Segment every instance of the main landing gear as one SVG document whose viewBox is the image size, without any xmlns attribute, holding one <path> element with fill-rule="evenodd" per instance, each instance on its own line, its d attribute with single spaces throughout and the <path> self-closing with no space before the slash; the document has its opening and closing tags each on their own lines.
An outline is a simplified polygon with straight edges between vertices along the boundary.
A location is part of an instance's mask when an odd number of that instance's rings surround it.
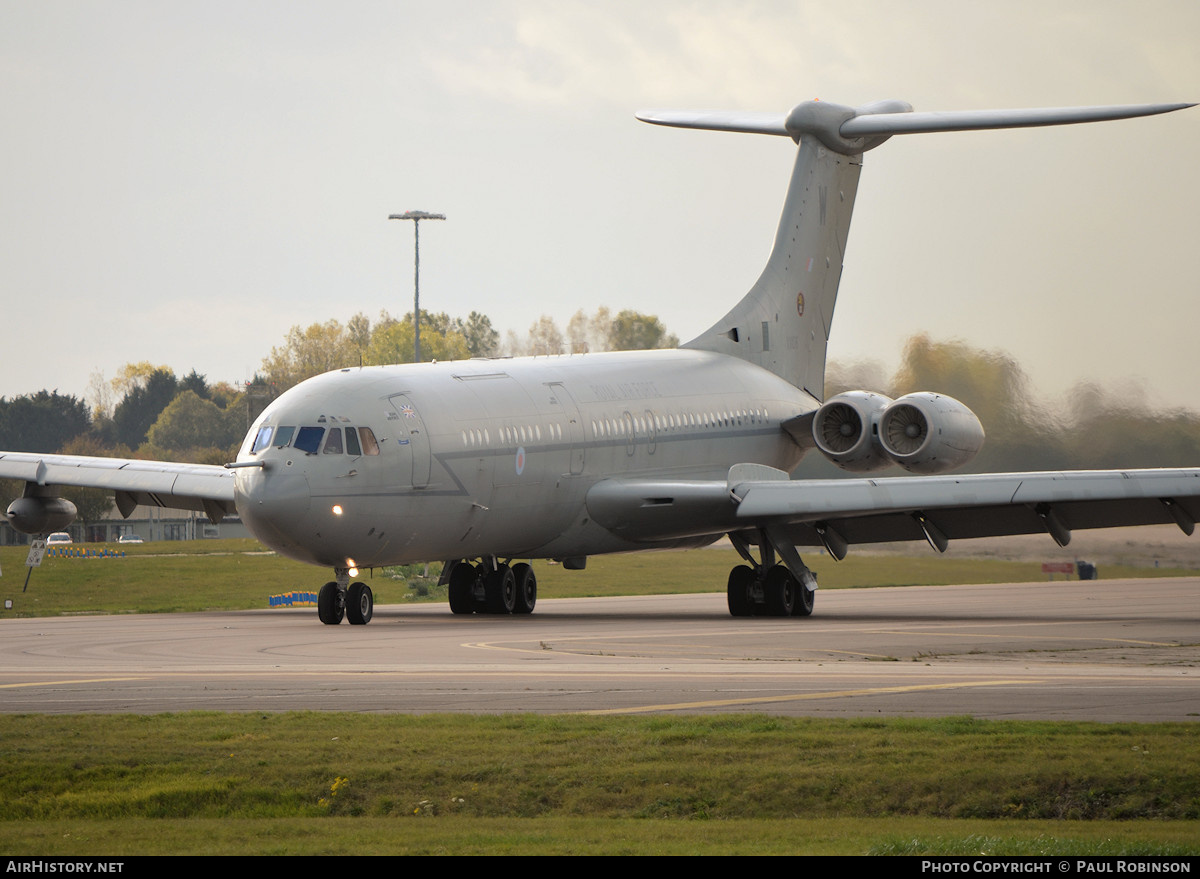
<svg viewBox="0 0 1200 879">
<path fill-rule="evenodd" d="M 456 614 L 484 613 L 495 614 L 530 614 L 536 605 L 537 583 L 532 567 L 525 563 L 509 565 L 489 556 L 476 565 L 464 560 L 447 563 L 448 574 L 446 580 L 448 586 L 450 610 Z"/>
<path fill-rule="evenodd" d="M 344 617 L 353 625 L 364 625 L 370 621 L 373 615 L 373 592 L 367 584 L 360 582 L 349 584 L 349 570 L 345 568 L 335 568 L 334 572 L 337 579 L 326 583 L 318 592 L 318 616 L 321 622 L 327 625 L 339 625 Z"/>
<path fill-rule="evenodd" d="M 727 588 L 727 598 L 730 615 L 738 617 L 757 615 L 780 616 L 810 616 L 814 608 L 816 575 L 805 566 L 791 544 L 780 543 L 778 547 L 788 564 L 775 563 L 776 544 L 761 530 L 757 538 L 761 557 L 756 561 L 745 536 L 735 533 L 730 534 L 731 541 L 739 553 L 750 564 L 737 566 L 730 572 Z M 796 577 L 795 570 L 801 573 Z"/>
</svg>

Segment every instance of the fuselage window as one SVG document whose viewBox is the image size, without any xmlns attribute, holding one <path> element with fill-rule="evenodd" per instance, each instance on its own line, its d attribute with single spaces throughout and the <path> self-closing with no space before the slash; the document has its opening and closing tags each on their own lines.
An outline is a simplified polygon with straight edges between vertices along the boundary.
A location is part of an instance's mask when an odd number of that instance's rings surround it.
<svg viewBox="0 0 1200 879">
<path fill-rule="evenodd" d="M 273 430 L 272 426 L 263 426 L 258 432 L 251 450 L 252 454 L 257 453 L 269 445 Z"/>
<path fill-rule="evenodd" d="M 282 426 L 275 431 L 274 444 L 277 448 L 283 448 L 289 444 L 295 431 L 295 426 Z"/>
<path fill-rule="evenodd" d="M 323 450 L 324 454 L 343 454 L 342 429 L 339 427 L 329 429 Z"/>
<path fill-rule="evenodd" d="M 294 445 L 296 448 L 309 454 L 315 454 L 317 451 L 324 433 L 324 427 L 303 426 L 299 428 Z"/>
<path fill-rule="evenodd" d="M 346 450 L 347 454 L 358 456 L 362 454 L 356 430 L 352 427 L 348 427 L 345 432 Z"/>
<path fill-rule="evenodd" d="M 364 455 L 372 456 L 376 456 L 380 454 L 379 446 L 375 436 L 370 428 L 366 427 L 359 427 L 358 431 L 361 442 L 362 451 Z"/>
</svg>

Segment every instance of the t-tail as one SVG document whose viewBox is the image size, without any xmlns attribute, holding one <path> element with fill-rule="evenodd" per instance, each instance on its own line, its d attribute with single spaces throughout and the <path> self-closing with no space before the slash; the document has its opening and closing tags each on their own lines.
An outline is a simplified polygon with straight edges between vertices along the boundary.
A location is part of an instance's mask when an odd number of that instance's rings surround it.
<svg viewBox="0 0 1200 879">
<path fill-rule="evenodd" d="M 762 113 L 690 111 L 649 111 L 636 114 L 644 122 L 677 127 L 786 136 L 798 143 L 797 155 L 773 249 L 761 276 L 742 300 L 709 329 L 683 346 L 736 356 L 766 368 L 822 400 L 826 354 L 863 154 L 898 134 L 1046 126 L 1111 120 L 1165 113 L 1194 105 L 1176 104 L 917 113 L 905 102 L 890 99 L 856 108 L 819 101 L 803 102 L 785 115 Z"/>
</svg>

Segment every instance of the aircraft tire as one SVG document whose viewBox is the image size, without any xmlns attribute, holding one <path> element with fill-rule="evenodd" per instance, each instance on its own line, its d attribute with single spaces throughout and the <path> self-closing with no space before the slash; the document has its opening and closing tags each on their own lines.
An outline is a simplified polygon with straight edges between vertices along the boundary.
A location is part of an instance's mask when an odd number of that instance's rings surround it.
<svg viewBox="0 0 1200 879">
<path fill-rule="evenodd" d="M 810 590 L 801 583 L 798 583 L 796 591 L 796 598 L 792 612 L 794 616 L 807 617 L 812 615 L 815 603 L 815 591 Z"/>
<path fill-rule="evenodd" d="M 515 598 L 512 610 L 513 614 L 528 614 L 532 613 L 536 604 L 537 594 L 537 586 L 536 577 L 531 566 L 525 563 L 519 563 L 512 566 L 512 571 L 515 581 Z"/>
<path fill-rule="evenodd" d="M 771 616 L 787 617 L 792 615 L 796 600 L 796 590 L 802 588 L 785 565 L 777 564 L 768 571 L 764 583 L 764 590 L 767 614 Z"/>
<path fill-rule="evenodd" d="M 748 566 L 742 565 L 733 568 L 729 575 L 727 589 L 727 599 L 729 611 L 732 616 L 739 617 L 751 616 L 754 612 L 754 600 L 751 594 L 756 578 L 754 570 Z"/>
<path fill-rule="evenodd" d="M 455 565 L 449 579 L 448 588 L 450 610 L 455 614 L 470 614 L 475 611 L 474 588 L 477 576 L 476 568 L 465 560 Z"/>
<path fill-rule="evenodd" d="M 348 588 L 346 603 L 346 617 L 351 625 L 365 625 L 370 621 L 373 615 L 373 593 L 368 585 L 357 581 Z"/>
<path fill-rule="evenodd" d="M 511 568 L 507 565 L 499 565 L 496 570 L 488 572 L 485 576 L 484 587 L 486 612 L 496 614 L 509 614 L 513 612 L 516 596 L 516 582 Z"/>
<path fill-rule="evenodd" d="M 340 624 L 344 615 L 344 608 L 336 582 L 330 581 L 321 588 L 318 594 L 318 616 L 321 622 L 327 625 L 336 625 Z"/>
</svg>

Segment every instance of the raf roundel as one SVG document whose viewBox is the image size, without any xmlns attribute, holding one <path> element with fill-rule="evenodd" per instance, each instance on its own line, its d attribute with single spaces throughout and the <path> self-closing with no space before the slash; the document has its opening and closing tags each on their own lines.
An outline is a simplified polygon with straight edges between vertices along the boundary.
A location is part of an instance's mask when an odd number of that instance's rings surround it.
<svg viewBox="0 0 1200 879">
<path fill-rule="evenodd" d="M 516 474 L 521 475 L 525 467 L 526 459 L 526 454 L 523 447 L 519 447 L 516 453 L 515 466 Z"/>
</svg>

